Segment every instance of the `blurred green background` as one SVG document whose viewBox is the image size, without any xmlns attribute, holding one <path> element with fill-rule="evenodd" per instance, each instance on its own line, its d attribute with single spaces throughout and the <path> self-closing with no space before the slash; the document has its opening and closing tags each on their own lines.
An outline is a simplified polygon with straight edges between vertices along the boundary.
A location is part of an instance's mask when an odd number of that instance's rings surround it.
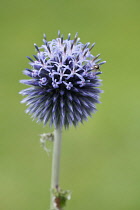
<svg viewBox="0 0 140 210">
<path fill-rule="evenodd" d="M 70 32 L 73 37 L 77 31 L 82 42 L 97 42 L 92 52 L 95 55 L 101 52 L 101 58 L 108 62 L 100 68 L 104 73 L 100 76 L 103 80 L 103 85 L 101 88 L 105 91 L 101 96 L 102 104 L 98 105 L 98 112 L 83 125 L 79 125 L 76 129 L 72 127 L 68 130 L 63 132 L 63 139 L 61 165 L 61 188 L 72 190 L 72 198 L 67 205 L 67 210 L 83 210 L 87 209 L 100 210 L 140 210 L 140 113 L 139 109 L 140 105 L 140 89 L 139 85 L 140 75 L 139 63 L 140 51 L 140 0 L 120 0 L 116 1 L 106 0 L 89 0 L 85 1 L 79 0 L 73 0 L 69 1 L 63 0 L 26 0 L 22 1 L 18 0 L 0 0 L 0 19 L 1 24 L 0 33 L 0 64 L 1 78 L 0 87 L 1 91 L 0 112 L 1 116 L 0 149 L 0 210 L 46 210 L 49 208 L 50 192 L 51 157 L 48 157 L 41 147 L 39 141 L 39 134 L 52 131 L 48 126 L 44 127 L 31 120 L 29 116 L 24 113 L 25 105 L 20 104 L 22 96 L 17 93 L 26 87 L 17 81 L 26 77 L 22 73 L 23 69 L 29 67 L 26 57 L 34 54 L 34 42 L 41 46 L 43 33 L 47 34 L 49 40 L 56 38 L 58 29 L 66 36 Z"/>
</svg>

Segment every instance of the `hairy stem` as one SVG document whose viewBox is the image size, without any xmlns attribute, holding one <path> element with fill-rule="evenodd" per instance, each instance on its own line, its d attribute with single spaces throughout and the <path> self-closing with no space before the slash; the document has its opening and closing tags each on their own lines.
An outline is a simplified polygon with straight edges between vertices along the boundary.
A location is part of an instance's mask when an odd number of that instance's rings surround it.
<svg viewBox="0 0 140 210">
<path fill-rule="evenodd" d="M 54 200 L 54 196 L 52 190 L 54 189 L 58 189 L 59 185 L 59 181 L 60 165 L 60 161 L 61 147 L 62 131 L 60 128 L 56 128 L 58 129 L 55 129 L 54 134 L 54 143 L 53 147 L 52 164 L 52 169 L 51 186 L 51 210 L 55 210 L 56 209 Z"/>
</svg>

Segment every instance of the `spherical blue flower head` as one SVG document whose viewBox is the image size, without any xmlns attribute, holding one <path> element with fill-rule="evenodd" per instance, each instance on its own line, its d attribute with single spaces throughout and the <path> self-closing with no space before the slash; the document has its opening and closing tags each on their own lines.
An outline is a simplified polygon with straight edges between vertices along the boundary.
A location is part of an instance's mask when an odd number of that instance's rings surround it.
<svg viewBox="0 0 140 210">
<path fill-rule="evenodd" d="M 90 52 L 94 45 L 94 44 L 90 46 L 90 43 L 82 44 L 79 39 L 77 33 L 72 41 L 70 38 L 70 33 L 65 41 L 61 35 L 60 37 L 60 32 L 58 32 L 58 38 L 51 41 L 47 41 L 45 34 L 43 40 L 44 44 L 40 47 L 34 44 L 37 51 L 37 55 L 34 55 L 35 61 L 29 57 L 27 57 L 30 61 L 31 69 L 25 69 L 23 73 L 33 79 L 23 80 L 19 82 L 32 86 L 27 89 L 21 91 L 20 94 L 28 96 L 22 100 L 22 103 L 26 103 L 28 107 L 26 111 L 27 113 L 31 114 L 34 119 L 36 118 L 38 122 L 42 122 L 45 124 L 48 122 L 56 128 L 60 127 L 61 128 L 64 126 L 66 128 L 73 124 L 75 126 L 80 122 L 82 122 L 96 110 L 95 104 L 99 102 L 99 94 L 102 91 L 98 88 L 100 85 L 100 80 L 98 76 L 101 72 L 100 72 L 99 68 L 105 61 L 98 63 L 102 59 L 98 59 L 99 55 L 93 56 Z"/>
</svg>

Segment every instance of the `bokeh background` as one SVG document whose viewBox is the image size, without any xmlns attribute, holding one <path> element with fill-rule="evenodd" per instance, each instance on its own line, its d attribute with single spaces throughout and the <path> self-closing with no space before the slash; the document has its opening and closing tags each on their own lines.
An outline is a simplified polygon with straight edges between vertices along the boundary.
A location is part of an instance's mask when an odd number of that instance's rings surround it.
<svg viewBox="0 0 140 210">
<path fill-rule="evenodd" d="M 69 1 L 63 0 L 9 0 L 1 1 L 0 1 L 0 79 L 1 98 L 0 103 L 1 126 L 0 139 L 0 210 L 45 210 L 49 209 L 50 194 L 51 158 L 42 149 L 39 142 L 39 134 L 52 131 L 48 126 L 44 127 L 31 120 L 29 116 L 24 113 L 25 106 L 20 104 L 22 97 L 17 93 L 26 87 L 17 81 L 26 77 L 22 73 L 23 69 L 29 67 L 26 57 L 34 54 L 34 42 L 41 46 L 43 33 L 47 34 L 49 40 L 56 37 L 59 28 L 66 38 L 69 31 L 73 37 L 77 31 L 82 42 L 96 42 L 96 45 L 92 51 L 94 55 L 101 53 L 101 57 L 108 62 L 100 68 L 104 73 L 100 76 L 103 80 L 103 85 L 101 88 L 105 91 L 101 96 L 102 104 L 98 104 L 98 112 L 83 125 L 79 125 L 76 129 L 72 127 L 68 130 L 63 132 L 63 139 L 61 165 L 61 187 L 64 189 L 70 189 L 72 193 L 72 199 L 67 204 L 67 210 L 83 210 L 87 209 L 102 210 L 140 210 L 140 98 L 140 71 L 139 67 L 140 51 L 140 0 L 120 0 L 116 1 L 108 0 L 100 0 L 96 1 L 92 0 L 73 0 Z"/>
</svg>

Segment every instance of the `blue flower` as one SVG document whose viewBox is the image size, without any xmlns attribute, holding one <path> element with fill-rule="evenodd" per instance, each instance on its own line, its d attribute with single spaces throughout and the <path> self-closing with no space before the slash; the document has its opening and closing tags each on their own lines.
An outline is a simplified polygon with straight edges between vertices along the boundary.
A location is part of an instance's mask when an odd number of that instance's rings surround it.
<svg viewBox="0 0 140 210">
<path fill-rule="evenodd" d="M 99 55 L 93 56 L 90 52 L 94 45 L 93 43 L 90 47 L 90 43 L 82 44 L 79 39 L 77 33 L 72 41 L 70 38 L 70 34 L 68 34 L 68 38 L 65 41 L 58 31 L 58 38 L 48 42 L 45 34 L 43 40 L 44 44 L 40 47 L 34 44 L 38 55 L 33 55 L 34 60 L 29 57 L 27 57 L 30 61 L 31 69 L 25 69 L 23 73 L 32 78 L 28 80 L 21 80 L 20 82 L 30 86 L 32 86 L 26 89 L 19 93 L 27 97 L 20 102 L 28 104 L 26 112 L 32 115 L 33 119 L 37 119 L 37 122 L 42 122 L 45 124 L 48 122 L 56 128 L 62 128 L 63 126 L 66 128 L 73 124 L 75 126 L 80 122 L 82 122 L 96 110 L 95 104 L 99 102 L 99 95 L 102 91 L 98 88 L 100 85 L 100 80 L 98 75 L 101 74 L 99 69 L 101 65 L 106 61 L 100 62 L 101 59 L 98 59 Z"/>
</svg>

